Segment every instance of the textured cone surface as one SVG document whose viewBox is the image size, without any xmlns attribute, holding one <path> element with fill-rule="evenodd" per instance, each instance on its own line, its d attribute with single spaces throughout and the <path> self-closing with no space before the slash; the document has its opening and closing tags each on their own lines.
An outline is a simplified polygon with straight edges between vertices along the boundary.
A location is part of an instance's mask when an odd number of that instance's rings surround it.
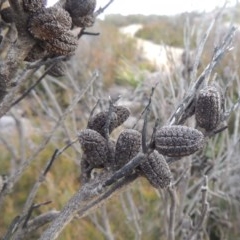
<svg viewBox="0 0 240 240">
<path fill-rule="evenodd" d="M 126 121 L 130 114 L 130 112 L 128 108 L 121 106 L 114 106 L 113 108 L 113 112 L 111 118 L 109 129 L 109 134 L 116 128 L 122 124 Z M 104 127 L 107 120 L 108 115 L 108 111 L 104 111 L 95 115 L 90 119 L 88 124 L 88 128 L 92 129 L 98 132 L 103 136 L 105 136 Z"/>
<path fill-rule="evenodd" d="M 43 42 L 42 46 L 51 54 L 56 55 L 54 56 L 59 56 L 63 55 L 68 56 L 74 54 L 75 51 L 77 47 L 78 42 L 74 35 L 73 36 L 70 32 L 66 32 L 63 34 L 58 36 L 57 38 Z"/>
<path fill-rule="evenodd" d="M 108 111 L 104 111 L 95 115 L 89 120 L 88 124 L 88 128 L 96 131 L 101 134 L 101 135 L 105 137 L 104 127 L 108 117 Z M 111 117 L 109 128 L 109 134 L 113 131 L 117 123 L 117 117 L 116 113 L 112 112 Z"/>
<path fill-rule="evenodd" d="M 40 46 L 38 45 L 40 44 L 37 44 L 33 46 L 33 48 L 29 52 L 27 56 L 24 60 L 29 62 L 33 62 L 38 60 L 41 59 L 46 56 L 46 51 Z"/>
<path fill-rule="evenodd" d="M 220 91 L 216 88 L 212 86 L 204 88 L 200 91 L 196 102 L 196 106 L 195 115 L 198 126 L 205 129 L 206 131 L 210 131 L 217 127 L 220 121 L 222 104 L 223 103 L 222 99 L 222 95 Z"/>
<path fill-rule="evenodd" d="M 120 126 L 121 125 L 129 118 L 130 114 L 130 110 L 127 108 L 123 106 L 114 106 L 114 111 L 117 115 L 117 122 L 115 126 L 116 127 Z"/>
<path fill-rule="evenodd" d="M 196 129 L 184 126 L 168 126 L 160 128 L 156 133 L 155 138 L 155 147 L 158 152 L 163 155 L 171 157 L 178 157 L 187 156 L 192 154 L 202 148 L 204 140 L 204 137 L 202 133 Z"/>
<path fill-rule="evenodd" d="M 76 18 L 81 17 L 92 14 L 93 13 L 96 6 L 96 0 L 67 0 L 66 3 L 65 9 L 69 12 L 72 18 Z"/>
<path fill-rule="evenodd" d="M 60 61 L 56 63 L 55 63 L 53 67 L 48 71 L 48 74 L 55 77 L 61 77 L 65 75 L 66 65 L 64 62 Z M 46 65 L 45 68 L 46 69 L 50 66 L 48 65 Z"/>
<path fill-rule="evenodd" d="M 141 133 L 133 129 L 127 129 L 123 131 L 122 131 L 118 138 L 116 145 L 115 156 L 115 164 L 117 169 L 122 167 L 134 157 L 138 154 L 141 149 L 141 139 L 142 141 Z"/>
<path fill-rule="evenodd" d="M 23 6 L 25 11 L 34 12 L 32 13 L 37 12 L 43 8 L 44 8 L 47 2 L 46 0 L 23 0 Z"/>
<path fill-rule="evenodd" d="M 140 164 L 140 168 L 143 174 L 148 180 L 153 187 L 158 188 L 163 188 L 168 187 L 171 181 L 171 173 L 168 165 L 165 160 L 163 156 L 156 151 L 154 151 L 154 152 L 150 154 L 146 161 Z"/>
<path fill-rule="evenodd" d="M 74 25 L 82 28 L 85 27 L 92 27 L 94 24 L 96 19 L 94 15 L 90 14 L 92 15 L 88 15 L 81 17 L 73 17 L 72 20 Z"/>
<path fill-rule="evenodd" d="M 102 167 L 106 164 L 108 156 L 108 151 L 107 140 L 104 138 L 97 132 L 93 130 L 89 129 L 85 129 L 80 132 L 78 136 L 79 141 L 81 145 L 83 151 L 86 157 L 85 158 L 91 167 L 93 167 L 97 168 Z"/>
<path fill-rule="evenodd" d="M 33 15 L 29 20 L 28 29 L 32 35 L 36 38 L 40 40 L 50 40 L 54 39 L 59 38 L 67 32 L 71 28 L 72 22 L 71 18 L 68 12 L 61 8 L 51 7 L 53 8 L 48 8 L 41 12 Z"/>
</svg>

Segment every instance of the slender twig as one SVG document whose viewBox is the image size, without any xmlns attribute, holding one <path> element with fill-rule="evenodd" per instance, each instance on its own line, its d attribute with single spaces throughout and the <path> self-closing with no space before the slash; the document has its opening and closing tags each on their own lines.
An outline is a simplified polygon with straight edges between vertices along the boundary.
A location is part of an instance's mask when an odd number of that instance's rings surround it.
<svg viewBox="0 0 240 240">
<path fill-rule="evenodd" d="M 108 114 L 104 127 L 104 135 L 106 136 L 104 136 L 107 140 L 108 142 L 109 138 L 109 128 L 112 120 L 112 116 L 114 108 L 113 102 L 110 98 L 109 100 L 109 105 Z"/>
<path fill-rule="evenodd" d="M 121 179 L 113 185 L 104 193 L 99 198 L 95 199 L 80 210 L 79 209 L 78 216 L 79 217 L 83 217 L 89 214 L 89 211 L 93 211 L 96 208 L 102 203 L 102 201 L 106 200 L 112 196 L 112 194 L 114 194 L 118 193 L 121 189 L 124 190 L 123 187 L 126 186 L 127 186 L 135 180 L 136 180 L 139 175 L 137 174 L 139 173 L 133 173 L 133 174 L 126 176 L 125 177 Z M 94 209 L 92 209 L 93 207 Z"/>
<path fill-rule="evenodd" d="M 37 68 L 37 69 L 44 65 L 50 65 L 61 61 L 66 60 L 69 58 L 65 56 L 58 56 L 58 57 L 43 59 L 36 61 L 32 63 L 28 63 L 27 65 L 27 69 L 33 69 Z"/>
<path fill-rule="evenodd" d="M 129 204 L 129 210 L 131 217 L 132 222 L 133 220 L 135 231 L 135 238 L 136 240 L 140 240 L 141 238 L 142 233 L 142 229 L 140 225 L 140 218 L 137 207 L 136 206 L 134 202 L 131 192 L 129 188 L 126 192 L 126 197 Z"/>
<path fill-rule="evenodd" d="M 104 7 L 100 7 L 96 12 L 95 10 L 94 16 L 96 17 L 105 11 L 114 1 L 115 0 L 110 0 Z"/>
<path fill-rule="evenodd" d="M 36 217 L 31 220 L 29 220 L 26 227 L 22 229 L 20 230 L 22 230 L 15 238 L 15 239 L 22 240 L 26 239 L 28 234 L 32 233 L 32 232 L 37 230 L 41 227 L 53 221 L 59 214 L 59 212 L 54 210 L 47 212 L 40 215 Z"/>
<path fill-rule="evenodd" d="M 150 111 L 150 107 L 152 102 L 152 98 L 157 85 L 156 83 L 156 86 L 152 88 L 148 103 L 144 111 L 144 122 L 142 130 L 142 149 L 143 153 L 146 153 L 148 148 L 147 143 L 147 128 L 148 118 Z"/>
<path fill-rule="evenodd" d="M 140 163 L 146 159 L 146 156 L 142 153 L 138 153 L 133 159 L 126 164 L 120 169 L 117 171 L 108 179 L 102 184 L 102 187 L 110 186 L 111 185 L 115 182 L 119 180 L 121 178 L 125 176 L 130 175 L 135 168 L 139 165 L 142 164 Z"/>
<path fill-rule="evenodd" d="M 88 119 L 88 123 L 87 128 L 89 128 L 89 123 L 93 116 L 96 110 L 96 109 L 98 106 L 100 102 L 99 98 L 96 103 L 92 109 L 91 111 Z"/>
<path fill-rule="evenodd" d="M 98 73 L 96 72 L 88 83 L 88 84 L 84 90 L 76 94 L 72 101 L 72 102 L 64 112 L 50 132 L 45 138 L 42 142 L 29 158 L 25 160 L 12 176 L 10 176 L 8 183 L 5 189 L 0 194 L 0 205 L 2 204 L 3 200 L 3 199 L 7 194 L 14 186 L 22 175 L 26 169 L 27 169 L 31 162 L 35 160 L 38 155 L 46 146 L 58 128 L 63 122 L 68 115 L 82 98 L 93 83 L 98 77 Z"/>
<path fill-rule="evenodd" d="M 142 131 L 142 149 L 143 153 L 146 153 L 148 148 L 147 147 L 147 130 L 148 116 L 150 111 L 149 107 L 145 113 L 143 126 Z"/>
<path fill-rule="evenodd" d="M 208 177 L 206 176 L 204 176 L 203 184 L 201 189 L 202 195 L 201 204 L 202 202 L 201 211 L 201 215 L 198 221 L 189 235 L 190 236 L 186 239 L 192 240 L 196 234 L 200 231 L 203 226 L 205 219 L 206 219 L 209 207 L 209 204 L 207 200 L 208 186 Z"/>
<path fill-rule="evenodd" d="M 51 202 L 52 201 L 48 201 L 38 204 L 32 204 L 32 205 L 29 210 L 27 214 L 23 223 L 23 226 L 21 227 L 26 228 L 27 226 L 27 224 L 29 220 L 31 217 L 33 211 L 38 208 L 44 205 L 50 204 Z"/>
<path fill-rule="evenodd" d="M 56 239 L 67 224 L 78 214 L 79 217 L 82 217 L 89 213 L 89 211 L 95 209 L 96 207 L 115 193 L 115 194 L 121 189 L 137 178 L 138 174 L 133 174 L 122 179 L 118 182 L 112 186 L 103 188 L 102 183 L 95 184 L 97 183 L 87 184 L 80 189 L 68 202 L 58 216 L 48 228 L 44 232 L 41 236 L 40 240 L 52 240 Z"/>
<path fill-rule="evenodd" d="M 239 96 L 236 102 L 229 110 L 224 113 L 223 120 L 226 121 L 228 120 L 233 112 L 237 110 L 236 109 L 240 108 L 240 91 L 238 95 L 239 95 Z"/>
<path fill-rule="evenodd" d="M 83 35 L 95 36 L 99 36 L 101 34 L 99 33 L 89 32 L 85 31 L 85 28 L 81 28 L 81 29 L 78 35 L 77 36 L 79 40 Z"/>
<path fill-rule="evenodd" d="M 11 239 L 11 235 L 16 231 L 20 223 L 20 216 L 16 216 L 11 223 L 7 231 L 7 232 L 3 238 L 3 240 L 7 240 Z"/>
<path fill-rule="evenodd" d="M 132 126 L 132 129 L 135 129 L 137 125 L 137 123 L 138 123 L 141 118 L 142 120 L 142 118 L 146 111 L 150 111 L 149 110 L 152 100 L 153 95 L 156 88 L 158 84 L 158 82 L 151 90 L 151 94 L 150 94 L 147 106 L 144 108 L 135 124 Z"/>
<path fill-rule="evenodd" d="M 168 239 L 170 240 L 174 240 L 175 238 L 175 222 L 176 206 L 176 192 L 175 190 L 171 185 L 167 190 L 169 194 L 170 198 L 170 202 L 169 217 L 168 234 Z"/>
<path fill-rule="evenodd" d="M 204 82 L 210 75 L 217 64 L 223 56 L 224 54 L 229 48 L 232 42 L 235 31 L 236 33 L 236 28 L 232 26 L 221 43 L 217 46 L 215 50 L 211 61 L 207 66 L 202 73 L 189 89 L 185 97 L 181 103 L 178 106 L 168 121 L 168 125 L 172 125 L 177 124 L 181 121 L 182 116 L 186 110 L 192 103 L 194 99 L 196 93 L 200 88 Z"/>
<path fill-rule="evenodd" d="M 207 30 L 204 34 L 199 44 L 198 45 L 196 56 L 194 64 L 192 73 L 191 74 L 191 83 L 195 83 L 194 82 L 197 76 L 197 71 L 200 61 L 200 60 L 204 47 L 212 29 L 214 26 L 218 17 L 219 17 L 219 13 L 212 21 L 209 26 Z"/>
<path fill-rule="evenodd" d="M 152 133 L 151 138 L 149 145 L 149 148 L 154 149 L 155 147 L 154 148 L 155 140 L 155 135 L 157 130 L 159 126 L 159 119 L 156 119 Z"/>
<path fill-rule="evenodd" d="M 12 107 L 17 104 L 22 100 L 37 86 L 44 78 L 52 68 L 53 68 L 55 64 L 53 64 L 47 68 L 41 76 L 42 77 L 39 77 L 37 81 L 30 86 L 22 95 L 11 104 L 11 108 Z"/>
</svg>

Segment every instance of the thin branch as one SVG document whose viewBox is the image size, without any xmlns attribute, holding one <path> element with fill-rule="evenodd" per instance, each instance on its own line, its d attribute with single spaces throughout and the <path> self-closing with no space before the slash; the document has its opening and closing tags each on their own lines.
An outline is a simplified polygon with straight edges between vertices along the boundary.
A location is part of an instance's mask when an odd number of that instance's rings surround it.
<svg viewBox="0 0 240 240">
<path fill-rule="evenodd" d="M 89 129 L 89 123 L 93 116 L 96 110 L 96 109 L 100 103 L 100 102 L 99 98 L 96 103 L 92 109 L 89 116 L 88 121 L 87 129 L 88 127 Z"/>
<path fill-rule="evenodd" d="M 22 227 L 25 228 L 27 227 L 27 224 L 29 220 L 31 217 L 32 213 L 35 209 L 39 208 L 44 205 L 50 204 L 51 202 L 52 201 L 48 201 L 38 204 L 33 204 L 30 208 L 26 216 Z"/>
<path fill-rule="evenodd" d="M 27 65 L 27 69 L 33 69 L 37 68 L 37 69 L 44 65 L 49 65 L 60 62 L 61 61 L 67 60 L 70 57 L 64 56 L 58 56 L 58 57 L 43 59 L 36 61 L 32 63 L 28 63 Z"/>
<path fill-rule="evenodd" d="M 11 223 L 7 231 L 7 232 L 3 238 L 3 240 L 7 240 L 11 239 L 11 235 L 16 231 L 20 223 L 20 216 L 16 216 Z"/>
<path fill-rule="evenodd" d="M 17 240 L 19 240 L 26 239 L 27 235 L 37 230 L 41 227 L 51 222 L 59 215 L 59 211 L 52 210 L 52 211 L 47 212 L 40 215 L 29 221 L 26 228 L 22 229 L 21 233 L 17 236 Z"/>
<path fill-rule="evenodd" d="M 147 153 L 148 148 L 147 143 L 147 130 L 148 116 L 150 111 L 149 107 L 146 112 L 144 117 L 144 121 L 142 131 L 142 149 L 143 153 Z"/>
<path fill-rule="evenodd" d="M 223 9 L 215 16 L 215 17 L 212 21 L 207 30 L 204 34 L 198 46 L 195 60 L 192 73 L 191 76 L 191 82 L 192 84 L 195 80 L 197 75 L 197 71 L 199 64 L 202 53 L 207 40 L 209 36 L 211 31 L 215 24 L 217 19 L 219 18 L 220 14 L 221 13 Z"/>
<path fill-rule="evenodd" d="M 99 33 L 89 32 L 85 31 L 85 28 L 81 28 L 81 29 L 78 35 L 77 36 L 78 40 L 79 39 L 84 35 L 94 36 L 98 36 L 101 34 Z"/>
<path fill-rule="evenodd" d="M 112 116 L 114 108 L 113 102 L 110 98 L 109 101 L 109 106 L 108 115 L 106 121 L 104 125 L 104 135 L 106 136 L 104 136 L 107 140 L 108 142 L 109 140 L 109 129 L 112 118 Z"/>
<path fill-rule="evenodd" d="M 92 184 L 85 184 L 68 202 L 58 216 L 49 227 L 45 230 L 40 239 L 41 240 L 52 240 L 56 239 L 64 228 L 77 214 L 81 217 L 85 216 L 90 212 L 87 210 L 92 210 L 99 206 L 99 204 L 106 200 L 108 198 L 114 193 L 117 193 L 117 189 L 119 190 L 137 178 L 138 174 L 134 174 L 121 180 L 109 188 L 103 187 L 101 183 L 97 183 L 93 182 Z"/>
<path fill-rule="evenodd" d="M 192 240 L 195 236 L 201 229 L 203 226 L 205 219 L 206 219 L 209 208 L 209 204 L 207 200 L 208 186 L 208 177 L 206 176 L 204 176 L 203 184 L 201 189 L 202 195 L 201 204 L 202 202 L 201 211 L 201 215 L 197 223 L 193 228 L 192 232 L 190 233 L 188 238 L 186 239 Z"/>
<path fill-rule="evenodd" d="M 133 124 L 132 129 L 135 129 L 137 125 L 137 124 L 141 118 L 142 118 L 146 111 L 149 111 L 150 106 L 152 101 L 152 97 L 156 88 L 158 84 L 158 83 L 151 89 L 151 93 L 149 98 L 148 103 L 147 105 L 141 113 L 138 119 L 134 125 Z"/>
<path fill-rule="evenodd" d="M 231 114 L 239 108 L 240 108 L 240 91 L 238 95 L 239 95 L 239 96 L 236 102 L 229 110 L 225 112 L 223 117 L 223 121 L 226 121 L 230 118 Z"/>
<path fill-rule="evenodd" d="M 56 124 L 38 147 L 29 158 L 25 160 L 12 176 L 10 176 L 8 183 L 5 189 L 0 194 L 0 206 L 2 203 L 4 198 L 11 189 L 12 189 L 24 172 L 27 169 L 31 162 L 35 160 L 38 155 L 46 146 L 58 128 L 63 122 L 68 115 L 82 98 L 93 83 L 98 77 L 98 73 L 96 72 L 88 83 L 85 89 L 82 91 L 76 94 L 72 101 L 72 102 L 64 112 L 57 122 Z"/>
<path fill-rule="evenodd" d="M 103 188 L 111 185 L 115 182 L 119 180 L 119 179 L 123 177 L 131 174 L 135 168 L 141 164 L 141 162 L 145 160 L 146 158 L 146 156 L 142 153 L 138 153 L 133 159 L 126 164 L 120 169 L 115 172 L 110 178 L 105 181 L 102 185 Z"/>
<path fill-rule="evenodd" d="M 217 46 L 215 50 L 211 61 L 207 66 L 202 73 L 198 78 L 192 85 L 189 90 L 186 96 L 178 106 L 168 121 L 168 125 L 172 125 L 177 124 L 182 121 L 181 120 L 182 116 L 186 110 L 192 103 L 196 94 L 196 93 L 200 88 L 204 82 L 210 75 L 224 54 L 229 48 L 232 42 L 235 31 L 236 33 L 236 28 L 232 26 L 221 43 Z"/>
<path fill-rule="evenodd" d="M 101 204 L 103 200 L 104 202 L 109 198 L 115 194 L 119 193 L 120 190 L 124 190 L 123 186 L 127 186 L 131 183 L 138 178 L 139 174 L 137 173 L 133 173 L 133 174 L 126 176 L 117 182 L 113 185 L 104 193 L 98 198 L 85 206 L 78 212 L 78 217 L 84 217 L 88 215 L 90 211 L 92 211 L 96 208 Z M 93 207 L 94 209 L 92 209 Z"/>
<path fill-rule="evenodd" d="M 105 11 L 114 1 L 115 0 L 110 0 L 104 7 L 100 7 L 96 12 L 95 10 L 94 16 L 96 17 Z"/>
<path fill-rule="evenodd" d="M 175 222 L 176 206 L 176 192 L 175 190 L 171 185 L 167 190 L 170 196 L 170 202 L 169 217 L 168 234 L 168 239 L 170 240 L 174 240 L 175 238 Z"/>
<path fill-rule="evenodd" d="M 151 138 L 149 145 L 149 148 L 153 149 L 156 147 L 154 146 L 155 142 L 154 144 L 155 139 L 155 135 L 159 125 L 159 119 L 156 119 L 153 130 Z"/>
<path fill-rule="evenodd" d="M 11 104 L 11 108 L 12 107 L 17 104 L 22 100 L 37 86 L 44 78 L 48 73 L 54 66 L 56 64 L 53 64 L 47 68 L 46 71 L 45 70 L 41 77 L 39 77 L 37 81 L 30 86 L 22 95 Z"/>
</svg>

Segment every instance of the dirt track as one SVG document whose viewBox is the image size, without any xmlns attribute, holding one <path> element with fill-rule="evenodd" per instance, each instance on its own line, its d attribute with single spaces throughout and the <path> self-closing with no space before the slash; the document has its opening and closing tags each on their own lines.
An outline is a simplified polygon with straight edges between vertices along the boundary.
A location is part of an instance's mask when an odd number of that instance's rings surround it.
<svg viewBox="0 0 240 240">
<path fill-rule="evenodd" d="M 172 64 L 176 64 L 180 63 L 181 55 L 183 51 L 183 49 L 182 48 L 178 48 L 170 47 L 166 45 L 159 45 L 149 41 L 138 38 L 136 38 L 137 40 L 138 47 L 143 50 L 143 53 L 144 57 L 155 64 L 157 68 L 169 70 L 170 66 L 172 66 Z M 134 24 L 124 27 L 120 28 L 120 32 L 127 36 L 132 37 L 134 37 L 135 33 L 142 28 L 142 24 Z"/>
</svg>

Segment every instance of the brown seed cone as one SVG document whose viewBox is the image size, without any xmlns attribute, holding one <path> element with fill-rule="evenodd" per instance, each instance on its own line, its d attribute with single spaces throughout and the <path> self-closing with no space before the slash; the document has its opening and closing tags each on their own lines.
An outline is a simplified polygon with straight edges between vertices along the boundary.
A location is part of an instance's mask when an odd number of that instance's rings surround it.
<svg viewBox="0 0 240 240">
<path fill-rule="evenodd" d="M 121 106 L 114 106 L 113 108 L 113 112 L 111 118 L 109 129 L 109 133 L 110 135 L 112 131 L 119 126 L 125 121 L 126 121 L 130 114 L 130 110 L 125 107 Z M 105 134 L 104 128 L 108 117 L 108 111 L 104 111 L 95 115 L 89 120 L 88 124 L 88 128 L 92 129 L 98 132 L 103 136 L 106 137 Z"/>
<path fill-rule="evenodd" d="M 78 27 L 84 28 L 91 27 L 94 25 L 96 19 L 94 15 L 92 13 L 91 15 L 87 15 L 82 17 L 73 17 L 72 20 L 74 25 Z"/>
<path fill-rule="evenodd" d="M 52 68 L 48 71 L 48 75 L 50 75 L 54 77 L 60 77 L 65 76 L 66 66 L 66 64 L 62 61 L 58 61 L 60 62 L 56 62 Z M 46 65 L 45 67 L 45 71 L 49 66 L 51 65 Z"/>
<path fill-rule="evenodd" d="M 94 12 L 96 5 L 96 0 L 67 0 L 66 3 L 65 8 L 70 14 L 72 18 L 76 18 L 81 17 L 92 14 Z"/>
<path fill-rule="evenodd" d="M 39 44 L 35 44 L 31 50 L 29 52 L 27 56 L 24 60 L 24 61 L 33 62 L 34 62 L 41 59 L 45 57 L 47 53 Z"/>
<path fill-rule="evenodd" d="M 89 119 L 88 126 L 89 129 L 92 129 L 96 131 L 102 135 L 102 136 L 106 137 L 105 134 L 105 124 L 107 120 L 108 116 L 108 111 L 102 111 L 104 112 L 100 112 L 92 117 L 93 118 Z M 109 135 L 114 129 L 117 121 L 117 117 L 116 113 L 112 112 L 111 117 L 109 128 Z"/>
<path fill-rule="evenodd" d="M 116 127 L 120 126 L 121 125 L 129 118 L 130 114 L 130 110 L 127 108 L 123 106 L 114 106 L 114 111 L 117 115 L 117 122 L 115 126 Z"/>
<path fill-rule="evenodd" d="M 32 12 L 32 13 L 39 12 L 39 10 L 43 9 L 46 6 L 47 2 L 46 0 L 23 0 L 23 6 L 25 11 Z"/>
<path fill-rule="evenodd" d="M 223 100 L 222 93 L 218 89 L 213 86 L 208 86 L 200 91 L 196 101 L 196 106 L 195 115 L 196 121 L 198 126 L 205 129 L 206 131 L 210 131 L 216 128 L 220 122 Z"/>
<path fill-rule="evenodd" d="M 140 164 L 140 167 L 139 165 L 140 170 L 143 174 L 148 180 L 153 187 L 158 188 L 165 188 L 170 185 L 171 179 L 171 172 L 167 163 L 164 157 L 156 151 L 155 151 L 151 153 L 147 159 L 147 160 Z"/>
<path fill-rule="evenodd" d="M 134 157 L 138 154 L 141 149 L 141 142 L 142 140 L 141 133 L 136 130 L 132 129 L 126 129 L 122 131 L 117 140 L 115 154 L 115 167 L 118 169 L 125 165 L 128 162 Z"/>
<path fill-rule="evenodd" d="M 12 23 L 14 21 L 13 14 L 13 10 L 9 7 L 5 8 L 4 8 L 0 10 L 1 17 L 4 22 L 8 23 Z"/>
<path fill-rule="evenodd" d="M 42 45 L 48 52 L 49 53 L 54 55 L 55 56 L 62 56 L 60 55 L 68 56 L 74 54 L 75 51 L 77 47 L 78 42 L 76 37 L 72 34 L 70 32 L 66 32 L 62 35 L 59 35 L 58 37 L 54 39 L 48 40 L 42 43 Z"/>
<path fill-rule="evenodd" d="M 197 151 L 203 147 L 204 139 L 204 138 L 203 134 L 199 131 L 193 128 L 177 125 L 179 126 L 169 126 L 163 127 L 156 131 L 155 138 L 155 147 L 158 152 L 163 155 L 171 157 L 181 157 L 190 155 Z"/>
<path fill-rule="evenodd" d="M 78 138 L 81 145 L 83 151 L 86 157 L 86 160 L 92 168 L 102 168 L 107 163 L 108 157 L 108 149 L 107 140 L 104 138 L 97 132 L 93 130 L 89 129 L 86 129 L 79 132 Z"/>
<path fill-rule="evenodd" d="M 28 27 L 29 32 L 37 39 L 42 40 L 50 40 L 58 38 L 63 35 L 71 28 L 72 22 L 71 18 L 68 12 L 61 8 L 57 7 L 51 7 L 53 8 L 48 8 L 43 11 L 39 13 L 37 13 L 30 17 Z"/>
</svg>

